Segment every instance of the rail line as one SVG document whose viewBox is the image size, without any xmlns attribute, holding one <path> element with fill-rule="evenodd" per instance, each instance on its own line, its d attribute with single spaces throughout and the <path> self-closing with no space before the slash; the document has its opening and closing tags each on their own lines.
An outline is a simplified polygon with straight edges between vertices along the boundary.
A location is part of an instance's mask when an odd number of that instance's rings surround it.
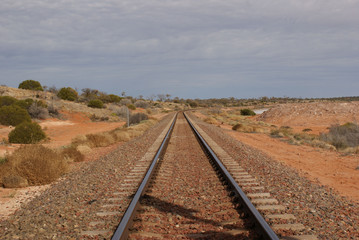
<svg viewBox="0 0 359 240">
<path fill-rule="evenodd" d="M 207 135 L 202 131 L 190 120 L 186 114 L 179 113 L 174 119 L 141 183 L 133 197 L 118 226 L 112 237 L 113 240 L 133 238 L 131 239 L 162 238 L 161 234 L 162 228 L 160 227 L 161 215 L 156 215 L 157 213 L 153 211 L 148 213 L 139 213 L 140 209 L 150 209 L 155 203 L 160 211 L 168 213 L 163 217 L 168 218 L 173 222 L 172 215 L 167 212 L 172 212 L 174 217 L 184 225 L 189 225 L 186 233 L 180 237 L 192 239 L 219 239 L 223 238 L 230 239 L 251 239 L 252 237 L 264 239 L 279 239 L 276 234 L 256 208 L 238 184 L 238 175 L 233 175 L 227 168 L 231 166 L 233 173 L 233 166 L 225 158 L 222 162 L 221 160 L 225 155 L 216 147 L 211 146 L 202 135 Z M 205 198 L 204 205 L 208 204 L 212 208 L 217 208 L 215 205 L 221 205 L 218 210 L 224 220 L 216 221 L 210 215 L 210 219 L 198 215 L 194 216 L 194 212 L 200 212 L 189 208 L 185 208 L 186 203 L 182 201 L 177 204 L 176 199 L 162 200 L 158 197 L 150 195 L 151 190 L 158 182 L 159 186 L 152 191 L 159 191 L 164 188 L 174 192 L 173 188 L 165 187 L 162 185 L 172 180 L 173 176 L 179 181 L 183 173 L 179 170 L 169 170 L 168 164 L 163 161 L 164 155 L 168 146 L 173 149 L 178 145 L 187 144 L 190 146 L 195 144 L 189 142 L 187 135 L 189 131 L 193 132 L 203 151 L 205 156 L 209 159 L 208 163 L 221 181 L 216 180 L 220 183 L 214 185 L 215 179 L 206 166 L 200 167 L 208 177 L 205 181 L 212 184 L 215 189 L 221 193 L 217 197 L 221 203 L 214 201 L 214 205 L 211 205 L 211 197 L 206 196 L 205 193 L 201 193 L 199 198 Z M 148 233 L 139 237 L 133 229 L 139 228 L 145 231 L 146 227 L 141 225 L 147 219 L 152 219 L 155 223 L 149 227 L 153 230 L 158 228 L 158 233 Z M 176 130 L 177 135 L 173 136 L 178 139 L 174 144 L 170 144 L 170 139 L 176 125 L 179 125 Z M 175 228 L 180 228 L 180 224 L 176 224 L 171 233 L 172 237 L 179 233 Z M 172 156 L 172 163 L 176 166 L 180 165 L 179 160 Z M 196 159 L 203 157 L 195 155 L 194 160 L 187 161 L 187 167 L 193 161 L 194 167 Z M 243 227 L 250 228 L 251 233 L 244 233 Z M 221 232 L 224 228 L 228 228 L 228 234 Z M 258 196 L 261 194 L 251 192 L 251 196 Z M 314 238 L 303 238 L 299 237 L 290 239 L 316 239 Z M 143 219 L 136 219 L 136 215 L 142 215 Z M 207 231 L 201 231 L 200 227 L 207 228 Z M 187 159 L 187 156 L 182 155 L 179 158 Z M 195 231 L 191 231 L 192 225 L 196 227 Z M 181 221 L 183 215 L 187 222 Z M 213 225 L 213 230 L 206 225 Z M 188 181 L 196 181 L 195 177 Z M 186 171 L 191 172 L 191 166 Z M 232 202 L 232 206 L 226 202 L 228 201 Z M 219 214 L 218 213 L 203 213 L 206 214 Z M 161 171 L 164 175 L 160 178 Z M 185 210 L 185 214 L 179 213 Z M 221 186 L 226 189 L 221 190 Z M 167 173 L 168 178 L 164 177 Z M 164 170 L 158 170 L 163 167 Z M 222 195 L 228 195 L 227 198 Z M 237 166 L 234 169 L 238 170 Z M 266 199 L 270 201 L 273 199 Z M 243 175 L 240 176 L 241 180 Z"/>
</svg>

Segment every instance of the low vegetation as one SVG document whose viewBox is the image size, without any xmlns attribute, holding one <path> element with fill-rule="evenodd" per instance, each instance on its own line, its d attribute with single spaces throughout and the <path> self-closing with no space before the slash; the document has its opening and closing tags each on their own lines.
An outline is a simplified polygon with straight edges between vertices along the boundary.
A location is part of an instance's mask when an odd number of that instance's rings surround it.
<svg viewBox="0 0 359 240">
<path fill-rule="evenodd" d="M 329 128 L 329 132 L 324 134 L 320 134 L 320 139 L 336 147 L 337 149 L 342 150 L 346 150 L 354 152 L 359 152 L 359 126 L 355 123 L 345 123 L 347 124 L 339 125 L 333 125 Z"/>
<path fill-rule="evenodd" d="M 30 122 L 31 120 L 31 118 L 28 112 L 24 109 L 16 105 L 13 104 L 9 106 L 4 106 L 0 107 L 0 123 L 3 125 L 9 126 L 10 125 L 15 126 L 23 122 Z"/>
<path fill-rule="evenodd" d="M 23 122 L 15 127 L 15 129 L 10 132 L 8 138 L 9 142 L 11 143 L 32 144 L 37 143 L 46 138 L 46 135 L 43 130 L 42 130 L 40 125 L 34 122 Z"/>
<path fill-rule="evenodd" d="M 72 146 L 65 147 L 62 151 L 62 157 L 68 162 L 80 162 L 84 161 L 85 157 L 85 155 L 74 146 L 70 145 Z"/>
<path fill-rule="evenodd" d="M 104 107 L 104 103 L 99 99 L 93 99 L 95 100 L 90 100 L 88 103 L 88 107 L 95 108 L 102 108 Z"/>
<path fill-rule="evenodd" d="M 29 185 L 41 185 L 50 183 L 57 179 L 67 171 L 68 167 L 67 163 L 59 154 L 52 150 L 41 145 L 22 145 L 19 149 L 15 150 L 13 154 L 8 157 L 6 163 L 2 164 L 1 168 L 2 172 L 1 173 L 3 177 L 1 181 L 11 180 L 11 178 L 5 178 L 11 176 L 18 176 L 22 178 L 26 179 Z"/>
<path fill-rule="evenodd" d="M 47 108 L 47 106 L 44 102 L 40 101 L 35 101 L 29 106 L 28 111 L 29 115 L 30 113 L 31 118 L 36 119 L 41 119 L 43 120 L 49 117 L 49 112 Z"/>
<path fill-rule="evenodd" d="M 136 106 L 132 104 L 130 104 L 126 106 L 131 110 L 136 110 Z"/>
<path fill-rule="evenodd" d="M 257 114 L 252 110 L 247 108 L 245 109 L 241 109 L 240 111 L 241 115 L 246 116 L 253 116 Z"/>
<path fill-rule="evenodd" d="M 147 115 L 144 113 L 134 113 L 136 114 L 132 114 L 130 117 L 129 122 L 130 125 L 139 124 L 141 121 L 148 120 L 148 115 Z"/>
<path fill-rule="evenodd" d="M 310 134 L 311 129 L 305 129 L 300 133 L 295 133 L 291 127 L 287 126 L 282 126 L 278 127 L 274 125 L 271 125 L 261 121 L 253 120 L 246 115 L 242 115 L 242 110 L 236 110 L 224 111 L 219 108 L 212 108 L 214 109 L 200 111 L 201 113 L 207 116 L 204 120 L 205 122 L 216 125 L 223 125 L 223 124 L 232 126 L 232 130 L 247 133 L 264 133 L 269 135 L 272 137 L 279 138 L 291 144 L 299 145 L 302 144 L 311 145 L 309 146 L 317 147 L 334 150 L 337 148 L 328 141 L 323 141 L 323 139 L 314 134 Z"/>
</svg>

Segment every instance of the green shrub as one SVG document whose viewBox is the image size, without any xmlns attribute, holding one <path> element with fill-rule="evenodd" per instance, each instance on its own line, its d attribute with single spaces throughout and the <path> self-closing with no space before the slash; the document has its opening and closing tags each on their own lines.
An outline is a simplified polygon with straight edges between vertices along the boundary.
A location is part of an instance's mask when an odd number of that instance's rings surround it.
<svg viewBox="0 0 359 240">
<path fill-rule="evenodd" d="M 122 98 L 117 95 L 111 94 L 108 95 L 108 96 L 110 100 L 110 102 L 117 103 L 119 103 L 120 102 Z"/>
<path fill-rule="evenodd" d="M 136 106 L 132 104 L 129 104 L 127 107 L 132 110 L 136 110 Z"/>
<path fill-rule="evenodd" d="M 241 115 L 246 116 L 252 116 L 256 115 L 254 111 L 250 109 L 241 109 L 240 111 Z"/>
<path fill-rule="evenodd" d="M 42 129 L 40 125 L 34 122 L 24 122 L 16 126 L 17 127 L 9 133 L 9 142 L 12 143 L 19 143 L 26 144 L 37 143 L 42 140 L 46 138 L 46 136 Z"/>
<path fill-rule="evenodd" d="M 62 88 L 61 88 L 57 95 L 60 98 L 64 100 L 74 101 L 78 99 L 78 94 L 75 90 L 70 87 L 64 88 L 66 87 Z"/>
<path fill-rule="evenodd" d="M 0 96 L 0 107 L 3 106 L 9 106 L 19 101 L 17 99 L 10 96 Z"/>
<path fill-rule="evenodd" d="M 25 121 L 29 122 L 31 121 L 31 117 L 30 116 L 26 110 L 20 107 L 15 105 L 10 105 L 12 106 L 6 106 L 0 107 L 0 123 L 4 125 L 10 125 L 15 126 Z"/>
<path fill-rule="evenodd" d="M 104 105 L 102 101 L 98 99 L 93 100 L 89 101 L 88 106 L 88 107 L 95 108 L 103 108 Z"/>
<path fill-rule="evenodd" d="M 142 113 L 137 113 L 132 115 L 131 114 L 129 121 L 130 125 L 135 124 L 137 124 L 144 120 L 148 120 L 148 116 L 146 114 Z"/>
<path fill-rule="evenodd" d="M 26 99 L 24 100 L 19 100 L 16 102 L 14 104 L 21 107 L 22 108 L 28 110 L 30 106 L 34 103 L 34 100 L 32 99 Z"/>
<path fill-rule="evenodd" d="M 320 135 L 320 139 L 324 141 L 329 143 L 334 146 L 338 149 L 344 149 L 350 147 L 354 147 L 359 146 L 359 127 L 357 124 L 353 123 L 345 123 L 347 124 L 339 125 L 333 125 L 329 128 L 329 132 L 326 134 L 322 134 Z"/>
<path fill-rule="evenodd" d="M 33 80 L 26 80 L 20 83 L 18 88 L 23 89 L 34 90 L 39 91 L 43 91 L 43 89 L 40 83 L 40 82 Z"/>
</svg>

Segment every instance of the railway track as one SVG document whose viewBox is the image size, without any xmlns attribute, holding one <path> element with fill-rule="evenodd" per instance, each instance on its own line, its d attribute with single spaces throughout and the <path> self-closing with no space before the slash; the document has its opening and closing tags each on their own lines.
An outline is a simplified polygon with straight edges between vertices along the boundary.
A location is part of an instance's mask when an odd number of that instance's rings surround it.
<svg viewBox="0 0 359 240">
<path fill-rule="evenodd" d="M 261 210 L 277 214 L 266 214 L 269 219 L 294 219 L 295 217 L 288 214 L 278 214 L 284 208 L 267 193 L 263 193 L 262 188 L 242 169 L 220 148 L 202 131 L 181 112 L 172 124 L 132 201 L 122 218 L 121 222 L 111 239 L 263 239 L 279 239 L 272 229 L 254 206 L 249 197 Z M 274 228 L 279 231 L 283 230 L 288 232 L 292 235 L 304 226 L 298 224 L 273 224 Z M 317 239 L 313 236 L 293 236 L 289 239 Z M 248 197 L 237 184 L 238 180 L 249 193 Z M 224 157 L 221 161 L 217 155 Z"/>
<path fill-rule="evenodd" d="M 277 239 L 290 236 L 286 239 L 318 239 L 314 236 L 304 234 L 304 226 L 298 222 L 294 215 L 285 212 L 286 208 L 278 203 L 260 184 L 255 178 L 251 176 L 204 132 L 187 114 L 179 113 L 168 124 L 143 157 L 137 161 L 135 165 L 121 182 L 118 191 L 106 194 L 107 198 L 101 200 L 102 211 L 96 213 L 94 220 L 88 224 L 90 229 L 81 233 L 84 239 L 200 239 Z M 121 221 L 115 230 L 114 226 L 116 220 Z"/>
</svg>

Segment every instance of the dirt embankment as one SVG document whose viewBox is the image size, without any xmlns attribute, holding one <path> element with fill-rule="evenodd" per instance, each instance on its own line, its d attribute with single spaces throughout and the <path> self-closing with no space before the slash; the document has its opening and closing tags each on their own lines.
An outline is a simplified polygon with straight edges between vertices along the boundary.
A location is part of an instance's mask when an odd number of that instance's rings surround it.
<svg viewBox="0 0 359 240">
<path fill-rule="evenodd" d="M 257 120 L 273 124 L 279 126 L 290 126 L 296 131 L 301 131 L 306 128 L 312 129 L 311 133 L 316 134 L 327 131 L 327 128 L 334 124 L 343 124 L 349 122 L 357 122 L 359 119 L 359 102 L 315 102 L 311 103 L 304 103 L 286 104 L 278 105 L 261 114 L 256 117 Z"/>
</svg>

